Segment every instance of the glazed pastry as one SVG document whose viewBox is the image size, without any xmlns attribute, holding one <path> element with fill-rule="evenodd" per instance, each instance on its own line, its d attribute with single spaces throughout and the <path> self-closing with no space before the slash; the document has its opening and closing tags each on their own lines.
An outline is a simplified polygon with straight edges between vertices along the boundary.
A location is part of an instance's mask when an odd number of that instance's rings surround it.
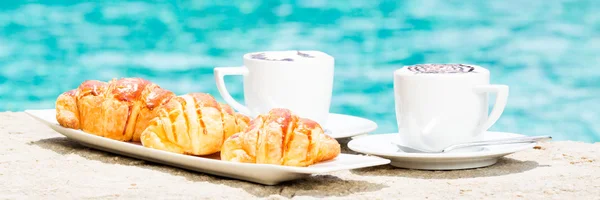
<svg viewBox="0 0 600 200">
<path fill-rule="evenodd" d="M 105 82 L 94 80 L 85 81 L 76 89 L 68 91 L 58 96 L 56 103 L 56 118 L 59 124 L 64 127 L 76 129 L 80 129 L 88 133 L 121 141 L 139 141 L 140 135 L 144 128 L 148 125 L 149 121 L 157 115 L 155 108 L 175 96 L 172 92 L 161 88 L 157 85 L 147 80 L 140 78 L 121 78 Z"/>
<path fill-rule="evenodd" d="M 151 120 L 149 126 L 141 133 L 141 141 L 143 146 L 156 149 L 168 151 L 176 153 L 201 156 L 219 152 L 225 139 L 232 135 L 245 129 L 250 121 L 248 117 L 236 113 L 227 105 L 218 103 L 214 97 L 208 94 L 200 93 L 193 93 L 185 95 L 179 96 L 172 99 L 158 109 L 158 117 Z"/>
<path fill-rule="evenodd" d="M 121 78 L 105 82 L 94 80 L 85 81 L 76 89 L 68 91 L 58 96 L 56 103 L 56 118 L 59 124 L 64 127 L 84 130 L 82 131 L 100 136 L 122 141 L 139 141 L 141 133 L 149 123 L 150 120 L 157 116 L 156 108 L 176 96 L 171 92 L 161 88 L 157 85 L 147 80 L 140 78 Z"/>
<path fill-rule="evenodd" d="M 224 143 L 220 154 L 222 160 L 247 163 L 257 163 L 304 167 L 317 163 L 333 159 L 340 154 L 340 145 L 336 140 L 325 134 L 319 124 L 309 119 L 299 117 L 293 114 L 288 109 L 272 109 L 268 114 L 259 116 L 250 122 L 250 126 L 243 132 L 237 133 L 228 138 Z"/>
</svg>

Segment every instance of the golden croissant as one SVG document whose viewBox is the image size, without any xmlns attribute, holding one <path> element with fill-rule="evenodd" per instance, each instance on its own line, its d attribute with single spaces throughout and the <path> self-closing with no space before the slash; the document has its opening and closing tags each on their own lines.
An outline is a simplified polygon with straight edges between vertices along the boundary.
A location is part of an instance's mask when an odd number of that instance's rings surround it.
<svg viewBox="0 0 600 200">
<path fill-rule="evenodd" d="M 76 89 L 68 91 L 58 96 L 56 103 L 56 118 L 59 124 L 67 128 L 80 129 L 88 133 L 121 141 L 139 141 L 140 135 L 150 121 L 156 114 L 153 109 L 175 96 L 172 92 L 161 88 L 147 80 L 140 78 L 122 78 L 120 79 L 112 79 L 109 83 L 95 80 L 89 80 L 85 81 Z"/>
<path fill-rule="evenodd" d="M 340 145 L 336 140 L 325 134 L 319 124 L 309 119 L 299 117 L 291 113 L 290 110 L 277 108 L 271 110 L 268 114 L 260 115 L 251 121 L 249 127 L 244 131 L 233 135 L 224 142 L 220 155 L 222 160 L 247 163 L 257 163 L 304 167 L 317 163 L 333 159 L 339 155 L 341 150 Z"/>
<path fill-rule="evenodd" d="M 193 155 L 207 155 L 219 152 L 225 139 L 232 135 L 245 129 L 250 119 L 243 115 L 236 113 L 227 105 L 218 103 L 211 95 L 200 93 L 192 93 L 186 95 L 175 97 L 162 106 L 158 111 L 158 117 L 152 120 L 148 126 L 141 135 L 141 141 L 143 146 L 177 153 Z"/>
<path fill-rule="evenodd" d="M 150 125 L 152 120 L 165 113 L 171 113 L 170 109 L 181 99 L 172 92 L 162 88 L 147 80 L 140 78 L 121 78 L 105 82 L 94 80 L 89 80 L 82 83 L 78 88 L 63 93 L 56 99 L 56 118 L 59 124 L 64 127 L 83 130 L 85 132 L 115 140 L 140 142 L 143 131 Z M 226 113 L 217 119 L 224 119 L 223 128 L 212 128 L 203 130 L 211 134 L 220 134 L 224 137 L 232 134 L 239 129 L 246 126 L 243 122 L 246 117 L 234 113 L 227 105 L 220 105 L 219 108 Z M 203 121 L 216 121 L 218 116 L 203 117 Z M 232 120 L 237 123 L 232 127 Z M 208 94 L 195 94 L 209 96 Z M 215 141 L 202 141 L 208 143 Z M 216 145 L 220 147 L 221 143 Z"/>
</svg>

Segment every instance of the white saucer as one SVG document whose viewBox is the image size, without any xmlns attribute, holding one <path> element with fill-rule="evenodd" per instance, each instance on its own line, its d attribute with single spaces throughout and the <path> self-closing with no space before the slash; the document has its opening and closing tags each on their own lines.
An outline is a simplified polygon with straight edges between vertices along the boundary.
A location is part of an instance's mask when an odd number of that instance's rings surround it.
<svg viewBox="0 0 600 200">
<path fill-rule="evenodd" d="M 364 118 L 342 114 L 330 113 L 328 118 L 327 125 L 322 127 L 330 131 L 327 134 L 336 139 L 345 138 L 366 134 L 370 133 L 378 128 L 377 124 L 373 121 Z"/>
<path fill-rule="evenodd" d="M 513 144 L 487 146 L 481 149 L 481 151 L 465 152 L 431 153 L 413 153 L 397 152 L 397 147 L 391 142 L 398 141 L 398 133 L 389 133 L 387 134 L 378 134 L 359 137 L 352 140 L 348 143 L 348 148 L 356 152 L 373 155 L 389 159 L 391 160 L 391 165 L 396 167 L 413 169 L 434 170 L 445 170 L 466 169 L 484 167 L 492 165 L 496 163 L 498 159 L 506 155 L 519 151 L 533 148 L 536 144 L 535 143 Z M 485 140 L 518 137 L 525 135 L 502 132 L 497 132 L 487 131 L 482 138 Z"/>
</svg>

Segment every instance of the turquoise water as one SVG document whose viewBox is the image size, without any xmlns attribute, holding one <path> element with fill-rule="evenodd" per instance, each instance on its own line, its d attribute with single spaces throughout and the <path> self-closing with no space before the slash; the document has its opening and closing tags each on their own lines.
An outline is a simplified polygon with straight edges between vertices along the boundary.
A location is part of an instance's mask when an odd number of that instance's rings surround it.
<svg viewBox="0 0 600 200">
<path fill-rule="evenodd" d="M 1 1 L 0 10 L 0 111 L 20 111 L 26 109 L 53 108 L 56 96 L 66 90 L 73 88 L 86 79 L 108 80 L 114 77 L 137 76 L 147 78 L 179 94 L 190 92 L 208 92 L 222 100 L 216 89 L 211 69 L 217 66 L 236 66 L 241 64 L 241 55 L 247 52 L 267 50 L 307 49 L 324 51 L 336 58 L 335 86 L 331 112 L 355 115 L 375 120 L 380 127 L 375 133 L 396 132 L 392 72 L 401 66 L 422 63 L 470 63 L 489 68 L 492 73 L 492 82 L 510 85 L 509 103 L 502 117 L 491 130 L 534 135 L 548 134 L 559 140 L 600 141 L 600 1 L 593 0 L 531 1 L 450 1 L 444 0 L 398 1 L 319 1 L 315 0 L 293 1 L 222 1 L 218 3 L 179 0 L 165 1 L 94 1 L 90 2 L 49 0 L 37 1 Z M 240 77 L 227 79 L 230 92 L 239 100 L 243 97 Z"/>
</svg>

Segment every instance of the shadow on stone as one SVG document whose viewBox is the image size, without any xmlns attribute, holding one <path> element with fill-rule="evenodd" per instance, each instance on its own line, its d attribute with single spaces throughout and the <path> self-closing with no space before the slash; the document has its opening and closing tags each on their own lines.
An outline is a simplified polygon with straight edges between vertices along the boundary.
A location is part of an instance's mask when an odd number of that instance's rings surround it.
<svg viewBox="0 0 600 200">
<path fill-rule="evenodd" d="M 339 138 L 341 139 L 337 139 L 337 140 L 340 145 L 341 149 L 341 153 L 348 154 L 358 155 L 360 154 L 356 152 L 349 149 L 347 144 L 353 139 L 351 138 Z"/>
<path fill-rule="evenodd" d="M 531 170 L 539 166 L 538 162 L 532 161 L 522 161 L 510 158 L 502 157 L 504 158 L 499 159 L 497 163 L 491 166 L 481 168 L 458 170 L 443 171 L 433 170 L 419 170 L 398 168 L 388 165 L 352 170 L 351 172 L 358 175 L 375 176 L 396 176 L 425 179 L 456 179 L 465 178 L 488 177 L 499 176 L 524 172 Z"/>
<path fill-rule="evenodd" d="M 56 137 L 52 138 L 44 139 L 29 143 L 31 145 L 36 145 L 42 148 L 50 150 L 63 155 L 74 154 L 90 160 L 94 160 L 109 164 L 115 164 L 140 167 L 174 175 L 183 177 L 190 181 L 199 182 L 209 182 L 215 184 L 221 184 L 242 189 L 249 193 L 259 197 L 266 197 L 272 195 L 280 195 L 285 197 L 302 196 L 324 197 L 327 196 L 346 196 L 354 193 L 376 191 L 386 187 L 385 185 L 377 184 L 364 181 L 348 180 L 344 180 L 332 175 L 315 175 L 302 179 L 282 183 L 275 186 L 268 186 L 224 177 L 220 177 L 193 171 L 168 166 L 156 163 L 144 161 L 111 153 L 89 148 L 78 143 L 70 140 L 65 137 Z"/>
</svg>

